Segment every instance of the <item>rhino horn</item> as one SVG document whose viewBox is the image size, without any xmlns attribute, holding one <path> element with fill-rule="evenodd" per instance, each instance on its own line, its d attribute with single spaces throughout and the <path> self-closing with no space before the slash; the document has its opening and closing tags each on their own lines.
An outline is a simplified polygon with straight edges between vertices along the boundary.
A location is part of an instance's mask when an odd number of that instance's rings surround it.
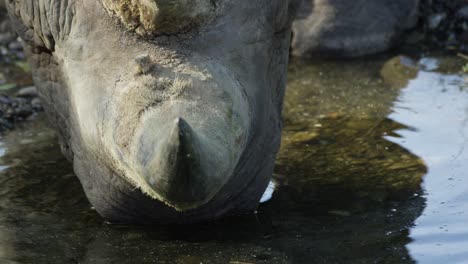
<svg viewBox="0 0 468 264">
<path fill-rule="evenodd" d="M 156 184 L 153 187 L 165 200 L 183 207 L 183 201 L 203 201 L 208 196 L 206 182 L 210 179 L 206 172 L 206 167 L 204 163 L 202 147 L 190 127 L 184 119 L 178 118 L 175 122 L 173 128 L 168 137 L 162 145 L 156 155 L 155 160 L 158 164 L 158 173 L 151 176 L 155 178 L 149 180 Z"/>
</svg>

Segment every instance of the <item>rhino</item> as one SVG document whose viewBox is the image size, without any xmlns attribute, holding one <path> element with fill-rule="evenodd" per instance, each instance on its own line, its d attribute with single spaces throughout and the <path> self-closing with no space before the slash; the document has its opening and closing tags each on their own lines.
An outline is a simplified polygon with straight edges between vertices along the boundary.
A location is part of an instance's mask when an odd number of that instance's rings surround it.
<svg viewBox="0 0 468 264">
<path fill-rule="evenodd" d="M 417 24 L 419 16 L 420 0 L 414 0 L 326 0 L 302 0 L 301 6 L 298 13 L 297 18 L 293 25 L 293 37 L 291 47 L 293 56 L 307 58 L 319 56 L 323 57 L 350 58 L 368 55 L 386 51 L 401 43 L 405 32 L 414 28 Z"/>
<path fill-rule="evenodd" d="M 222 0 L 6 0 L 6 6 L 15 29 L 24 42 L 24 49 L 32 68 L 33 76 L 48 116 L 57 132 L 62 151 L 71 162 L 89 201 L 98 213 L 109 222 L 124 223 L 190 223 L 215 219 L 225 216 L 253 212 L 270 180 L 280 142 L 281 128 L 281 111 L 284 92 L 292 21 L 299 2 L 295 0 L 255 0 L 245 4 L 238 1 Z"/>
</svg>

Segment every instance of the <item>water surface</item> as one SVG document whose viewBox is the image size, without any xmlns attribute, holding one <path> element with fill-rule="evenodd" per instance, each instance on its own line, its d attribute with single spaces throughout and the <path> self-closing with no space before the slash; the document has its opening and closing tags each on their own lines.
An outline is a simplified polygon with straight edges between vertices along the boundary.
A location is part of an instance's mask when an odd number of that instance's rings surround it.
<svg viewBox="0 0 468 264">
<path fill-rule="evenodd" d="M 89 205 L 70 166 L 61 155 L 53 133 L 41 117 L 6 135 L 0 141 L 0 263 L 287 263 L 468 263 L 468 229 L 466 225 L 468 206 L 468 154 L 465 149 L 468 145 L 468 89 L 465 77 L 458 73 L 460 62 L 455 59 L 435 55 L 426 57 L 413 65 L 385 64 L 390 58 L 386 56 L 363 60 L 326 62 L 292 63 L 284 113 L 284 137 L 272 186 L 272 197 L 259 208 L 258 214 L 193 226 L 123 226 L 106 224 Z"/>
</svg>

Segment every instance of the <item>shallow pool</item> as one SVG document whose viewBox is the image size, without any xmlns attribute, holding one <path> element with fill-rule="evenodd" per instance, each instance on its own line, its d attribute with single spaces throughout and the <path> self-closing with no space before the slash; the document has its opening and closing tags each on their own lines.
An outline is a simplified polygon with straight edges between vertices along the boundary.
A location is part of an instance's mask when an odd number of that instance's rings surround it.
<svg viewBox="0 0 468 264">
<path fill-rule="evenodd" d="M 284 136 L 273 181 L 257 214 L 194 226 L 137 226 L 111 225 L 104 222 L 88 203 L 70 166 L 61 155 L 54 136 L 42 116 L 0 139 L 0 263 L 244 263 L 468 263 L 468 169 L 468 107 L 468 89 L 466 77 L 459 73 L 460 63 L 457 59 L 434 55 L 426 55 L 408 64 L 390 64 L 388 56 L 362 60 L 340 61 L 293 62 L 290 67 L 290 78 L 284 112 Z"/>
</svg>

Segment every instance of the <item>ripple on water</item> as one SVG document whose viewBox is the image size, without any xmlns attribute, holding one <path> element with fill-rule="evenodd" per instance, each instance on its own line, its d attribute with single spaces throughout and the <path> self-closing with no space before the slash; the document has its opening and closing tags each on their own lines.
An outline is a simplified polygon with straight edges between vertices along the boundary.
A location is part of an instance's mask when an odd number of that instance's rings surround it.
<svg viewBox="0 0 468 264">
<path fill-rule="evenodd" d="M 465 225 L 468 198 L 466 140 L 468 113 L 467 86 L 459 75 L 437 73 L 434 67 L 448 64 L 446 57 L 422 60 L 423 71 L 412 63 L 411 74 L 392 72 L 397 81 L 380 77 L 383 65 L 395 66 L 394 71 L 402 70 L 397 60 L 387 65 L 387 58 L 370 59 L 332 62 L 293 63 L 290 68 L 290 79 L 284 110 L 284 137 L 272 186 L 257 214 L 194 226 L 144 226 L 106 225 L 88 203 L 69 165 L 61 155 L 52 132 L 40 118 L 9 134 L 0 141 L 0 193 L 0 262 L 13 263 L 281 263 L 431 263 L 462 263 L 467 259 L 468 231 Z"/>
<path fill-rule="evenodd" d="M 466 226 L 468 205 L 468 93 L 464 77 L 457 75 L 443 75 L 436 72 L 421 71 L 416 79 L 410 82 L 407 88 L 403 90 L 398 99 L 393 112 L 389 117 L 398 122 L 410 124 L 414 127 L 414 131 L 399 131 L 401 138 L 386 137 L 391 141 L 403 146 L 424 160 L 428 167 L 428 172 L 424 179 L 424 186 L 426 202 L 426 207 L 423 213 L 417 220 L 411 231 L 411 237 L 415 240 L 407 246 L 414 258 L 424 263 L 460 263 L 468 261 L 468 224 Z"/>
</svg>

